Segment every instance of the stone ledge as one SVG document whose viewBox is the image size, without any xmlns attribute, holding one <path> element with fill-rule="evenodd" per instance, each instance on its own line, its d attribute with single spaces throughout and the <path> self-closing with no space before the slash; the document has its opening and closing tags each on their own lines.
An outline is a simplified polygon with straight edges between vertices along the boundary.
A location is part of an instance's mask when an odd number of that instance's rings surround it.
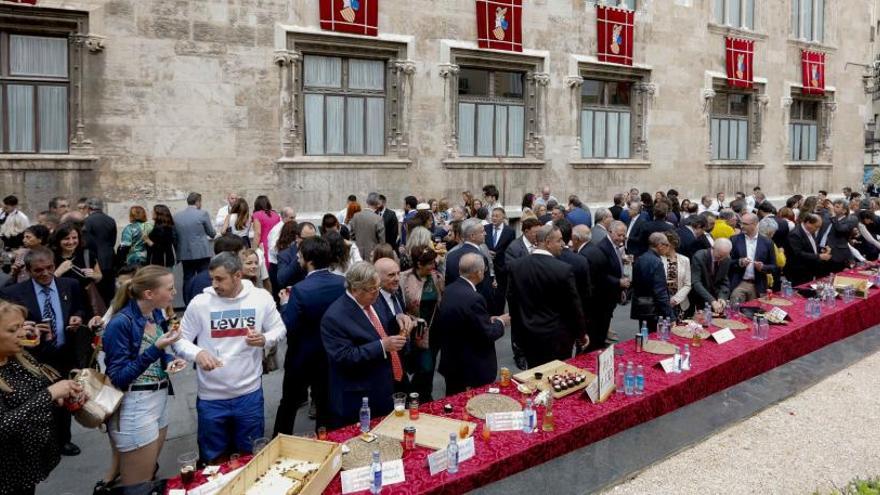
<svg viewBox="0 0 880 495">
<path fill-rule="evenodd" d="M 716 161 L 705 162 L 705 167 L 709 169 L 724 170 L 759 170 L 764 168 L 766 164 L 762 163 L 745 161 L 731 161 L 720 160 Z"/>
<path fill-rule="evenodd" d="M 280 158 L 275 162 L 284 169 L 317 169 L 321 170 L 348 169 L 404 169 L 408 168 L 413 164 L 411 159 L 376 157 L 336 157 L 300 156 L 302 157 Z"/>
<path fill-rule="evenodd" d="M 48 171 L 55 170 L 60 170 L 83 171 L 93 170 L 99 158 L 91 155 L 67 155 L 45 154 L 0 154 L 0 170 Z"/>
<path fill-rule="evenodd" d="M 475 157 L 466 157 L 464 158 L 446 159 L 441 161 L 444 168 L 451 169 L 539 169 L 544 168 L 547 160 L 531 158 L 501 158 L 489 157 L 485 158 Z"/>
<path fill-rule="evenodd" d="M 804 49 L 821 52 L 836 52 L 838 47 L 826 44 L 822 42 L 815 41 L 811 41 L 789 37 L 787 43 L 798 47 Z"/>
<path fill-rule="evenodd" d="M 766 40 L 770 37 L 764 33 L 760 33 L 749 29 L 741 28 L 725 25 L 720 25 L 713 22 L 708 22 L 708 30 L 713 33 L 722 35 L 751 40 L 762 41 Z"/>
<path fill-rule="evenodd" d="M 784 168 L 789 169 L 796 169 L 803 170 L 812 169 L 825 170 L 834 168 L 832 162 L 806 161 L 802 161 L 800 162 L 794 161 L 792 162 L 784 162 L 783 164 Z"/>
<path fill-rule="evenodd" d="M 581 160 L 573 160 L 569 162 L 572 168 L 577 169 L 611 169 L 615 170 L 626 169 L 647 169 L 651 168 L 651 162 L 642 160 L 616 159 L 583 159 Z"/>
</svg>

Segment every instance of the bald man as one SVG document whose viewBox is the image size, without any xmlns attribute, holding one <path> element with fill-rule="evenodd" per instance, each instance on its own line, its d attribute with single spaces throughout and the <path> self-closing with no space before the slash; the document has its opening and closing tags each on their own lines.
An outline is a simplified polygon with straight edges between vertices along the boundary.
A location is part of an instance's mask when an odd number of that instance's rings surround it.
<svg viewBox="0 0 880 495">
<path fill-rule="evenodd" d="M 758 232 L 758 219 L 756 215 L 749 213 L 742 216 L 741 223 L 742 232 L 729 238 L 732 244 L 731 257 L 733 264 L 731 268 L 730 281 L 733 288 L 731 295 L 731 301 L 745 302 L 755 299 L 765 293 L 767 289 L 767 274 L 772 273 L 776 270 L 776 259 L 772 241 Z"/>
</svg>

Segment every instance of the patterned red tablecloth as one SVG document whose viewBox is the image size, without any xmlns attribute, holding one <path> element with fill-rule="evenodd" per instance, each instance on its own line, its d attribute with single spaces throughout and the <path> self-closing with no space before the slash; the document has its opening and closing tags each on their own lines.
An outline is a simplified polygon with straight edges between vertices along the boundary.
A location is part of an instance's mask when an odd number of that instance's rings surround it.
<svg viewBox="0 0 880 495">
<path fill-rule="evenodd" d="M 203 470 L 198 470 L 195 475 L 194 480 L 191 484 L 185 487 L 179 476 L 169 479 L 166 485 L 166 493 L 173 489 L 192 489 L 210 481 L 203 475 Z M 226 463 L 220 466 L 220 473 L 225 474 L 239 467 L 241 467 L 247 464 L 253 456 L 249 455 L 242 455 L 238 461 L 238 466 L 233 466 L 228 463 Z"/>
<path fill-rule="evenodd" d="M 429 473 L 426 458 L 431 450 L 422 447 L 405 454 L 404 461 L 406 482 L 382 488 L 385 494 L 445 494 L 462 493 L 501 479 L 600 440 L 704 398 L 834 342 L 855 334 L 880 323 L 880 290 L 872 287 L 869 298 L 846 304 L 839 300 L 834 308 L 824 308 L 820 320 L 805 317 L 805 299 L 797 295 L 792 298 L 794 305 L 784 308 L 792 319 L 787 325 L 771 325 L 769 340 L 759 341 L 751 339 L 751 330 L 736 332 L 736 339 L 720 346 L 713 341 L 705 341 L 701 347 L 692 348 L 691 371 L 680 374 L 665 374 L 657 364 L 665 357 L 646 353 L 636 353 L 634 340 L 616 345 L 624 354 L 616 356 L 616 363 L 629 361 L 645 367 L 645 395 L 628 397 L 615 393 L 605 403 L 593 404 L 580 393 L 556 401 L 554 407 L 555 431 L 526 434 L 518 431 L 492 432 L 488 442 L 481 438 L 481 424 L 475 435 L 476 456 L 462 463 L 455 476 L 444 472 L 432 477 Z M 423 405 L 420 411 L 444 416 L 443 406 L 448 403 L 454 406 L 453 417 L 460 418 L 462 409 L 472 395 L 485 392 L 488 386 Z M 571 364 L 597 373 L 597 354 L 593 353 L 568 360 Z M 356 424 L 329 433 L 330 441 L 344 442 L 360 433 Z M 324 492 L 330 494 L 341 494 L 341 483 L 338 475 Z M 514 387 L 501 388 L 503 393 L 521 401 L 525 399 Z M 690 340 L 671 335 L 671 342 L 683 347 Z M 169 488 L 180 487 L 178 478 L 169 483 Z M 867 278 L 854 272 L 845 272 L 850 276 Z M 544 408 L 538 408 L 539 424 Z M 374 427 L 383 418 L 374 418 Z"/>
</svg>

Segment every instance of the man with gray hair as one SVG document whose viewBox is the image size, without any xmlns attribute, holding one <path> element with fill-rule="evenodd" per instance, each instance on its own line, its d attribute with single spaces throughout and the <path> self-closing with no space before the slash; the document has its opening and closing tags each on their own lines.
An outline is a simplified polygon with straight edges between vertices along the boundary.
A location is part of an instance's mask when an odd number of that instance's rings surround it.
<svg viewBox="0 0 880 495">
<path fill-rule="evenodd" d="M 731 269 L 730 280 L 732 289 L 731 300 L 735 301 L 744 302 L 757 298 L 767 291 L 767 274 L 776 273 L 776 256 L 772 241 L 758 232 L 758 216 L 749 213 L 742 216 L 741 223 L 742 232 L 730 238 L 732 246 L 731 257 L 733 264 Z"/>
<path fill-rule="evenodd" d="M 362 402 L 366 400 L 374 417 L 386 415 L 393 409 L 392 394 L 396 391 L 403 391 L 406 385 L 401 353 L 409 335 L 383 326 L 373 306 L 380 294 L 380 277 L 373 265 L 362 260 L 351 266 L 345 276 L 346 293 L 329 306 L 321 321 L 321 337 L 329 360 L 329 412 L 328 427 L 333 428 L 356 422 Z"/>
<path fill-rule="evenodd" d="M 478 284 L 477 289 L 484 298 L 488 301 L 492 300 L 493 294 L 492 279 L 491 281 L 489 261 L 483 252 L 482 246 L 485 242 L 486 232 L 480 220 L 472 218 L 464 221 L 461 226 L 463 243 L 460 248 L 447 254 L 445 269 L 445 284 L 450 285 L 458 279 L 459 275 L 459 266 L 461 258 L 468 253 L 478 254 L 484 258 L 485 274 L 484 279 Z"/>
<path fill-rule="evenodd" d="M 187 207 L 173 216 L 176 242 L 175 251 L 177 258 L 182 263 L 183 273 L 183 287 L 188 288 L 194 275 L 207 269 L 212 253 L 210 242 L 216 235 L 210 216 L 206 211 L 201 210 L 202 195 L 193 191 L 187 197 Z M 190 301 L 185 297 L 184 301 L 187 305 Z"/>
<path fill-rule="evenodd" d="M 193 298 L 181 321 L 182 338 L 172 347 L 177 355 L 197 364 L 198 392 L 197 410 L 198 416 L 198 442 L 202 460 L 211 462 L 231 453 L 253 451 L 252 440 L 265 434 L 264 402 L 262 388 L 262 364 L 264 349 L 274 347 L 286 334 L 285 326 L 270 293 L 253 285 L 249 280 L 243 279 L 241 258 L 235 253 L 223 252 L 210 259 L 209 266 L 212 286 Z"/>
<path fill-rule="evenodd" d="M 115 272 L 113 263 L 117 236 L 117 226 L 115 220 L 103 212 L 104 204 L 101 199 L 93 197 L 88 199 L 86 203 L 90 212 L 84 222 L 83 234 L 85 238 L 85 244 L 99 264 L 103 276 L 97 287 L 105 303 L 109 304 L 115 295 Z"/>
<path fill-rule="evenodd" d="M 348 227 L 361 255 L 365 259 L 370 259 L 375 246 L 385 242 L 385 228 L 383 220 L 381 216 L 376 214 L 376 210 L 380 208 L 381 204 L 377 193 L 369 193 L 367 200 L 367 208 L 355 214 L 349 222 Z"/>
<path fill-rule="evenodd" d="M 495 349 L 495 342 L 503 336 L 505 329 L 510 323 L 510 315 L 491 316 L 485 299 L 477 292 L 476 288 L 484 277 L 485 269 L 483 256 L 475 253 L 466 253 L 459 262 L 459 279 L 454 283 L 447 285 L 437 313 L 436 333 L 443 336 L 438 370 L 446 379 L 446 395 L 450 395 L 491 383 L 495 380 L 498 365 Z"/>
<path fill-rule="evenodd" d="M 667 286 L 666 270 L 660 257 L 666 256 L 671 248 L 667 236 L 661 232 L 653 232 L 648 238 L 648 250 L 636 259 L 633 269 L 631 318 L 638 321 L 643 321 L 647 323 L 649 331 L 655 331 L 659 317 L 674 317 L 674 312 L 670 302 L 670 296 Z"/>
<path fill-rule="evenodd" d="M 724 309 L 730 296 L 731 290 L 729 280 L 729 275 L 731 264 L 730 254 L 732 247 L 729 239 L 722 238 L 717 240 L 711 249 L 703 249 L 696 252 L 691 260 L 691 278 L 692 288 L 689 297 L 691 303 L 688 316 L 692 315 L 697 310 L 702 310 L 708 302 L 715 313 L 720 313 Z"/>
<path fill-rule="evenodd" d="M 575 342 L 587 343 L 585 320 L 573 269 L 566 263 L 557 259 L 564 247 L 561 231 L 556 225 L 546 225 L 539 228 L 536 237 L 536 246 L 531 255 L 513 261 L 510 265 L 508 297 L 512 327 L 520 336 L 521 344 L 529 369 L 555 359 L 565 360 L 571 357 Z"/>
<path fill-rule="evenodd" d="M 606 208 L 600 208 L 596 210 L 594 220 L 594 225 L 592 229 L 592 242 L 597 243 L 601 242 L 608 234 L 608 230 L 611 224 L 614 219 L 610 210 Z"/>
</svg>

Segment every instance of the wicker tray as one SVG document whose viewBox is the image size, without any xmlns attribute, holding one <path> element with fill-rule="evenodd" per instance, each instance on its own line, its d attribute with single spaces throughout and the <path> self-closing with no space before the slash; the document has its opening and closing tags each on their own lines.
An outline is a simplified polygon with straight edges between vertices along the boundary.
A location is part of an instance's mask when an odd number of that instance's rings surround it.
<svg viewBox="0 0 880 495">
<path fill-rule="evenodd" d="M 375 449 L 380 451 L 383 462 L 401 459 L 403 455 L 403 448 L 400 441 L 383 435 L 376 435 L 376 440 L 368 443 L 364 441 L 358 436 L 348 440 L 344 443 L 350 450 L 347 454 L 343 455 L 342 462 L 342 470 L 348 470 L 371 465 L 372 459 L 372 453 Z"/>
<path fill-rule="evenodd" d="M 748 324 L 735 320 L 727 319 L 723 319 L 719 318 L 713 320 L 712 325 L 719 329 L 728 328 L 735 331 L 747 330 L 750 328 Z"/>
<path fill-rule="evenodd" d="M 644 351 L 652 354 L 665 355 L 673 355 L 675 352 L 675 345 L 668 342 L 657 340 L 649 340 L 644 347 Z"/>
<path fill-rule="evenodd" d="M 794 302 L 781 298 L 774 297 L 770 299 L 762 298 L 758 299 L 759 302 L 765 304 L 782 307 L 792 306 Z"/>
<path fill-rule="evenodd" d="M 689 339 L 693 339 L 693 332 L 685 325 L 680 325 L 678 326 L 674 326 L 671 331 L 674 335 L 684 338 Z M 700 338 L 704 340 L 709 338 L 711 335 L 707 330 L 701 329 L 698 333 Z"/>
<path fill-rule="evenodd" d="M 508 396 L 500 394 L 480 394 L 470 399 L 466 406 L 467 412 L 472 416 L 485 421 L 487 413 L 492 413 L 518 411 L 522 411 L 522 405 L 516 400 Z"/>
</svg>

